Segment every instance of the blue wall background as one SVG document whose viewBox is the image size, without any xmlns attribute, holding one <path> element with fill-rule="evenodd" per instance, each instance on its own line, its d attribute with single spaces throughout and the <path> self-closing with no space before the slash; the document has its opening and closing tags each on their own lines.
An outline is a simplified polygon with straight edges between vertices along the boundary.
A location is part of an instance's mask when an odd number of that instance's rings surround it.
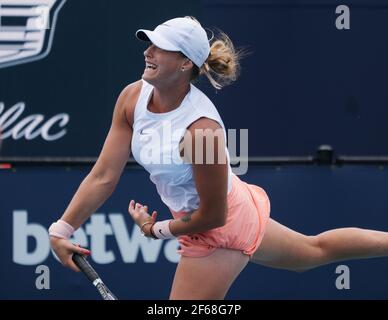
<svg viewBox="0 0 388 320">
<path fill-rule="evenodd" d="M 235 1 L 231 0 L 215 1 L 207 0 L 203 12 L 203 20 L 207 26 L 217 26 L 225 31 L 240 46 L 249 48 L 253 53 L 243 60 L 241 77 L 237 84 L 213 96 L 228 126 L 235 128 L 248 128 L 252 142 L 249 155 L 259 156 L 276 155 L 297 155 L 312 154 L 320 144 L 331 144 L 340 154 L 361 155 L 387 155 L 387 125 L 388 118 L 386 81 L 388 44 L 384 35 L 388 27 L 388 1 Z M 335 28 L 335 7 L 341 3 L 350 7 L 350 29 L 340 31 Z"/>
</svg>

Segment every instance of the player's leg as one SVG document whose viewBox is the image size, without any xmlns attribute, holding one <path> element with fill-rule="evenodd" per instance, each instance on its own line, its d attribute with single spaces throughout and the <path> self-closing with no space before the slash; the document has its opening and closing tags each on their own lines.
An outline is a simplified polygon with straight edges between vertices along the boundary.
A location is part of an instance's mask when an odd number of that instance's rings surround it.
<svg viewBox="0 0 388 320">
<path fill-rule="evenodd" d="M 376 257 L 388 255 L 388 233 L 378 231 L 355 228 L 344 228 L 331 230 L 315 236 L 307 236 L 290 229 L 271 219 L 270 218 L 263 240 L 258 249 L 254 254 L 251 261 L 266 266 L 297 271 L 305 271 L 321 265 L 344 260 Z"/>
<path fill-rule="evenodd" d="M 234 281 L 247 264 L 250 258 L 240 251 L 220 248 L 214 251 L 211 255 L 204 257 L 188 257 L 182 256 L 177 268 L 174 279 L 170 296 L 171 300 L 196 300 L 200 299 L 209 300 L 223 299 Z"/>
</svg>

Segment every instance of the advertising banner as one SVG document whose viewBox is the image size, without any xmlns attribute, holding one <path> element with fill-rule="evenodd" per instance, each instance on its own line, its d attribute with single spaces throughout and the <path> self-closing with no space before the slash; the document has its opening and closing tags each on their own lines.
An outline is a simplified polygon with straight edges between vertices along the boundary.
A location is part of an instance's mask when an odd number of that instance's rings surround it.
<svg viewBox="0 0 388 320">
<path fill-rule="evenodd" d="M 47 228 L 62 215 L 78 185 L 88 173 L 88 169 L 44 168 L 20 168 L 0 172 L 0 280 L 2 284 L 0 299 L 100 299 L 99 294 L 82 274 L 77 274 L 63 267 L 55 258 L 49 246 Z M 175 270 L 179 257 L 177 253 L 178 244 L 176 240 L 156 241 L 143 237 L 128 215 L 128 203 L 132 199 L 149 206 L 149 210 L 157 210 L 160 220 L 170 218 L 169 211 L 159 198 L 145 171 L 141 170 L 126 170 L 116 190 L 111 197 L 74 235 L 73 242 L 91 250 L 90 262 L 114 294 L 121 299 L 168 299 Z M 250 167 L 247 175 L 240 177 L 244 181 L 258 185 L 265 189 L 271 200 L 271 217 L 283 225 L 307 235 L 315 235 L 333 228 L 355 227 L 388 231 L 388 206 L 385 196 L 388 178 L 386 170 L 376 167 L 348 167 L 332 169 L 323 167 L 275 167 Z M 388 280 L 386 276 L 387 257 L 371 259 L 338 262 L 302 273 L 274 269 L 250 263 L 237 279 L 226 299 L 385 299 L 388 294 Z"/>
</svg>

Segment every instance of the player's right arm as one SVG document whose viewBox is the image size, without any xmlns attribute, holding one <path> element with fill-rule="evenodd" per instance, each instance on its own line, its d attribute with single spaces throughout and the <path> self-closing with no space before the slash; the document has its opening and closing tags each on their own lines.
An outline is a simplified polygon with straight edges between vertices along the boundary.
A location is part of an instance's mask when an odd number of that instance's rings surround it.
<svg viewBox="0 0 388 320">
<path fill-rule="evenodd" d="M 129 157 L 131 148 L 132 130 L 134 107 L 141 88 L 140 82 L 136 82 L 126 87 L 121 93 L 118 99 L 114 110 L 112 124 L 99 157 L 97 161 L 90 172 L 82 182 L 65 211 L 61 219 L 75 229 L 79 228 L 110 196 L 114 191 Z M 78 252 L 81 254 L 88 254 L 87 250 L 82 248 L 76 247 L 67 240 L 51 236 L 50 241 L 52 247 L 61 261 L 63 265 L 67 266 L 76 271 L 78 270 L 71 258 L 73 252 Z"/>
</svg>

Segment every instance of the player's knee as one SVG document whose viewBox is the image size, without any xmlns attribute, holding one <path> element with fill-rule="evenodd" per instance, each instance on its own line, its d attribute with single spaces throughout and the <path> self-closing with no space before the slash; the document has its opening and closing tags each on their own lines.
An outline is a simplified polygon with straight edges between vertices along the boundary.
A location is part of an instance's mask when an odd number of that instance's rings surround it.
<svg viewBox="0 0 388 320">
<path fill-rule="evenodd" d="M 305 262 L 301 268 L 297 268 L 295 271 L 299 273 L 308 271 L 322 264 L 327 258 L 328 253 L 327 246 L 324 239 L 319 235 L 313 236 L 306 236 L 305 240 L 306 246 L 304 249 L 305 253 Z"/>
<path fill-rule="evenodd" d="M 314 253 L 315 257 L 319 260 L 324 260 L 330 253 L 330 247 L 326 237 L 322 234 L 319 234 L 315 236 L 310 236 L 310 245 L 312 249 L 311 249 Z"/>
</svg>

